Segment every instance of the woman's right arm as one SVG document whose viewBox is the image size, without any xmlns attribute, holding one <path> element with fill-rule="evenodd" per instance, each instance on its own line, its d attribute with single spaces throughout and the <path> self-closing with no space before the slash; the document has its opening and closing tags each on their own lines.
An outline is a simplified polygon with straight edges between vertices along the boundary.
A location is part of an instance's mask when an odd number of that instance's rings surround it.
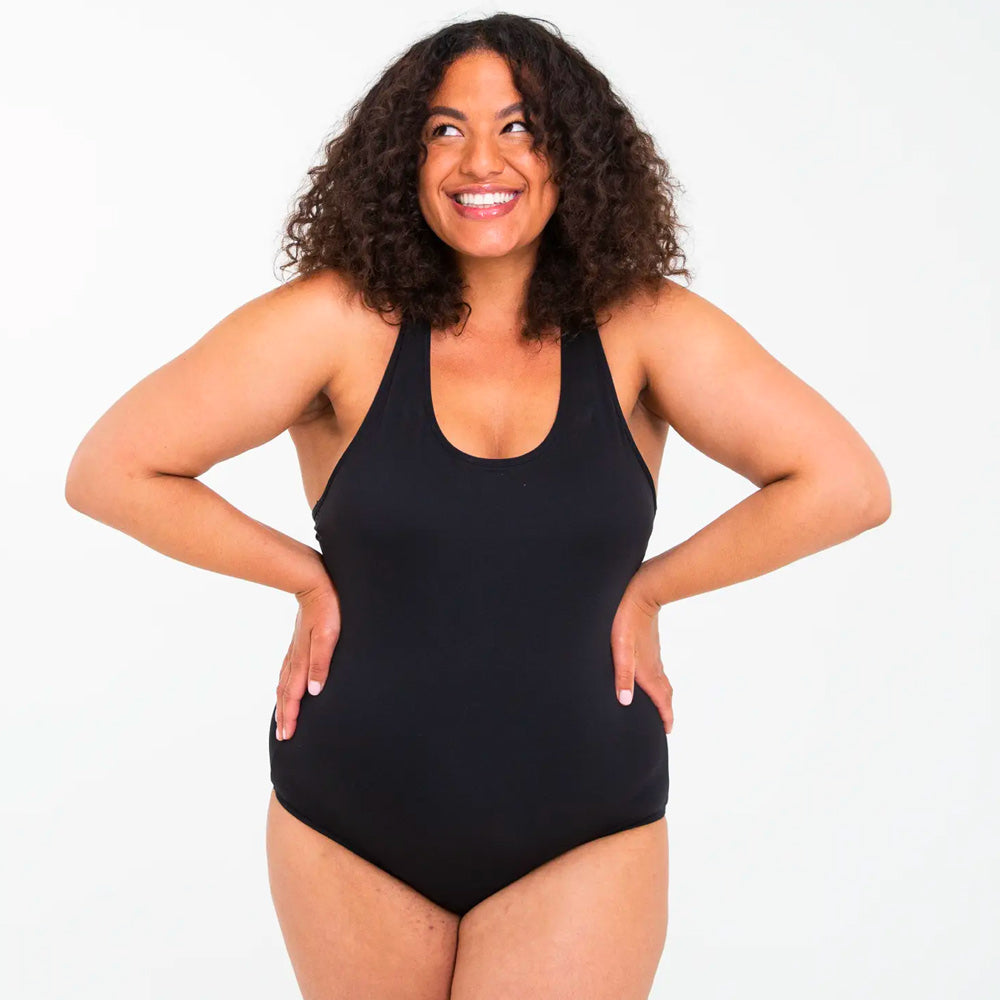
<svg viewBox="0 0 1000 1000">
<path fill-rule="evenodd" d="M 318 551 L 243 513 L 196 478 L 217 463 L 265 443 L 291 426 L 334 376 L 342 346 L 358 326 L 358 312 L 340 277 L 326 271 L 288 282 L 237 308 L 182 354 L 150 374 L 117 400 L 87 433 L 72 458 L 65 483 L 65 499 L 74 509 L 128 534 L 165 555 L 201 568 L 270 586 L 300 596 L 333 591 Z"/>
</svg>

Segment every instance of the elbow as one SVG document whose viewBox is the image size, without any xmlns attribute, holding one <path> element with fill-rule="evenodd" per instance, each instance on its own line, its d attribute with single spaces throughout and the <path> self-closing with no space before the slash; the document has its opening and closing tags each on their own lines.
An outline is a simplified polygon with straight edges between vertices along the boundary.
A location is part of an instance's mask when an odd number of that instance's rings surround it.
<svg viewBox="0 0 1000 1000">
<path fill-rule="evenodd" d="M 70 463 L 64 482 L 64 499 L 70 507 L 79 512 L 90 516 L 94 506 L 94 483 L 97 477 L 93 474 L 78 449 Z"/>
<path fill-rule="evenodd" d="M 837 467 L 817 470 L 804 478 L 809 484 L 808 489 L 823 519 L 829 523 L 838 525 L 837 531 L 842 538 L 848 538 L 884 523 L 891 513 L 891 495 L 888 480 L 878 463 L 865 462 L 858 464 L 844 464 Z"/>
<path fill-rule="evenodd" d="M 69 506 L 75 510 L 81 511 L 81 501 L 74 482 L 73 483 L 68 476 L 64 485 L 64 499 Z"/>
<path fill-rule="evenodd" d="M 854 479 L 855 485 L 851 492 L 852 502 L 859 531 L 865 531 L 882 524 L 889 518 L 891 511 L 891 493 L 888 480 L 883 470 L 877 464 L 875 469 L 868 467 L 859 469 Z"/>
<path fill-rule="evenodd" d="M 64 499 L 74 510 L 103 523 L 113 525 L 120 523 L 138 485 L 162 474 L 145 466 L 123 461 L 116 450 L 90 447 L 84 441 L 73 456 L 67 471 L 64 484 Z"/>
<path fill-rule="evenodd" d="M 73 509 L 90 517 L 100 520 L 105 516 L 113 495 L 116 491 L 115 484 L 121 483 L 121 477 L 106 456 L 102 456 L 84 442 L 77 449 L 71 460 L 64 482 L 64 499 Z"/>
<path fill-rule="evenodd" d="M 64 499 L 70 507 L 80 513 L 93 517 L 96 506 L 96 501 L 93 495 L 86 490 L 77 476 L 71 477 L 67 476 L 66 482 L 64 486 Z"/>
<path fill-rule="evenodd" d="M 875 527 L 882 524 L 889 518 L 891 511 L 891 493 L 888 481 L 883 474 L 879 480 L 870 485 L 866 495 L 867 499 L 864 510 L 866 515 L 867 527 Z"/>
<path fill-rule="evenodd" d="M 883 468 L 874 455 L 870 455 L 859 474 L 864 485 L 862 495 L 864 499 L 863 509 L 866 521 L 866 527 L 871 528 L 884 523 L 890 516 L 892 505 L 890 484 Z"/>
</svg>

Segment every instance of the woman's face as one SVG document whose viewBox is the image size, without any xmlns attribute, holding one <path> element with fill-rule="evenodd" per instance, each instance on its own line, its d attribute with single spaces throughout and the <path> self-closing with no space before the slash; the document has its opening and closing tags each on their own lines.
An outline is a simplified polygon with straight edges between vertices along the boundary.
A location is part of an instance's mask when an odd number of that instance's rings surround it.
<svg viewBox="0 0 1000 1000">
<path fill-rule="evenodd" d="M 559 189 L 550 179 L 550 168 L 545 156 L 531 151 L 531 136 L 518 103 L 521 99 L 504 58 L 490 51 L 464 54 L 451 64 L 429 102 L 429 115 L 422 132 L 428 155 L 419 172 L 419 203 L 426 221 L 437 236 L 460 254 L 475 257 L 500 257 L 534 245 L 556 207 Z M 461 205 L 455 196 L 463 193 L 471 197 L 472 204 Z"/>
</svg>

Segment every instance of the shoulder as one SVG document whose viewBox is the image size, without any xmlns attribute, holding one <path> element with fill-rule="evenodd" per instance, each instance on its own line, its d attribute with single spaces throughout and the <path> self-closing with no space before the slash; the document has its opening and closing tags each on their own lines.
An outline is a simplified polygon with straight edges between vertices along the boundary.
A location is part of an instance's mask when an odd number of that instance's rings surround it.
<svg viewBox="0 0 1000 1000">
<path fill-rule="evenodd" d="M 385 367 L 400 333 L 401 317 L 398 308 L 384 314 L 366 305 L 360 292 L 350 277 L 332 269 L 325 268 L 294 279 L 275 291 L 288 322 L 297 328 L 297 336 L 313 342 L 310 363 L 322 373 L 322 390 L 299 419 L 299 423 L 307 423 L 331 410 L 336 413 L 351 412 L 360 390 L 374 382 Z"/>
<path fill-rule="evenodd" d="M 366 330 L 389 326 L 389 320 L 363 303 L 360 293 L 347 275 L 330 268 L 324 268 L 306 275 L 293 278 L 262 296 L 259 300 L 264 307 L 279 312 L 290 333 L 305 337 L 318 336 L 334 352 L 351 346 Z"/>
<path fill-rule="evenodd" d="M 710 318 L 713 312 L 722 312 L 697 293 L 670 278 L 664 278 L 652 290 L 642 289 L 633 292 L 614 311 L 620 324 L 641 354 L 669 339 L 675 342 Z"/>
<path fill-rule="evenodd" d="M 747 355 L 756 351 L 759 347 L 740 324 L 722 309 L 701 295 L 667 277 L 653 291 L 644 291 L 633 296 L 622 311 L 622 326 L 626 328 L 643 375 L 645 387 L 642 402 L 656 415 L 668 421 L 672 398 L 706 387 L 726 366 L 739 365 Z"/>
<path fill-rule="evenodd" d="M 333 269 L 324 268 L 303 276 L 297 276 L 258 297 L 245 307 L 245 347 L 259 355 L 265 354 L 319 378 L 323 394 L 335 401 L 343 385 L 358 376 L 375 359 L 382 357 L 398 329 L 398 316 L 384 315 L 364 304 L 361 294 L 349 277 Z"/>
</svg>

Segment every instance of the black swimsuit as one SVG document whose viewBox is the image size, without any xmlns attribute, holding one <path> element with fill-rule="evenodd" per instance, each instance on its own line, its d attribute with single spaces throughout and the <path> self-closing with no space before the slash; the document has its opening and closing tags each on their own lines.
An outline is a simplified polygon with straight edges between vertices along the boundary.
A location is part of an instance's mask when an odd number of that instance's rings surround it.
<svg viewBox="0 0 1000 1000">
<path fill-rule="evenodd" d="M 638 683 L 629 707 L 616 700 L 610 630 L 624 588 L 644 558 L 657 506 L 655 486 L 621 410 L 596 326 L 561 337 L 560 394 L 556 420 L 542 444 L 519 456 L 495 459 L 469 455 L 449 443 L 436 421 L 430 394 L 430 328 L 425 322 L 404 322 L 370 409 L 339 461 L 312 513 L 324 562 L 340 598 L 341 630 L 322 692 L 303 696 L 294 736 L 278 742 L 272 713 L 269 744 L 271 779 L 279 803 L 298 818 L 458 915 L 536 867 L 587 841 L 662 818 L 669 787 L 667 738 L 657 708 Z"/>
</svg>

